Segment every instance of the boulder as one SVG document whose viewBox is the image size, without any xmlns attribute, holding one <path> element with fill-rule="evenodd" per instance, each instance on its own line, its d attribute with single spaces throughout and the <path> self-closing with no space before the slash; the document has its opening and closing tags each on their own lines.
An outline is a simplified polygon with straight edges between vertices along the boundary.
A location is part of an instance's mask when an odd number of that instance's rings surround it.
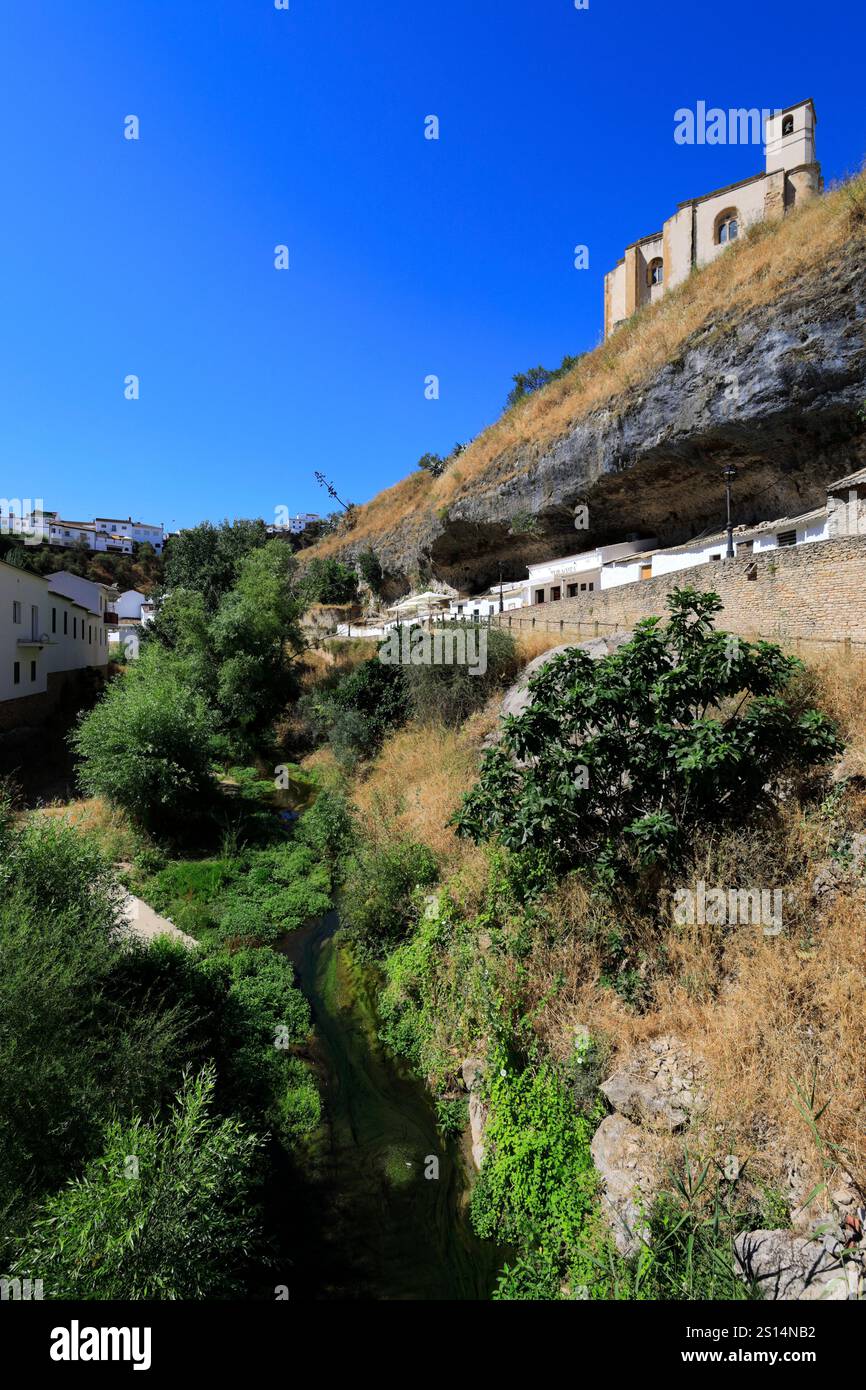
<svg viewBox="0 0 866 1390">
<path fill-rule="evenodd" d="M 743 1279 L 756 1283 L 765 1300 L 800 1301 L 818 1300 L 841 1301 L 856 1296 L 864 1274 L 860 1258 L 843 1259 L 843 1245 L 831 1235 L 811 1239 L 786 1230 L 758 1231 L 740 1234 L 735 1241 L 735 1268 Z"/>
<path fill-rule="evenodd" d="M 610 654 L 632 638 L 633 632 L 623 632 L 588 640 L 581 643 L 570 643 L 555 647 L 541 654 L 526 666 L 518 679 L 505 693 L 500 711 L 500 718 L 520 715 L 530 702 L 529 683 L 532 676 L 555 657 L 565 652 L 576 649 L 586 651 L 593 660 L 599 660 Z M 485 740 L 486 747 L 498 741 L 499 733 L 498 729 Z"/>
<path fill-rule="evenodd" d="M 618 1250 L 625 1258 L 636 1254 L 648 1237 L 646 1216 L 658 1186 L 658 1140 L 618 1113 L 602 1120 L 591 1142 L 591 1151 L 594 1164 L 602 1180 L 601 1206 L 612 1230 Z"/>
<path fill-rule="evenodd" d="M 483 1141 L 488 1112 L 488 1107 L 483 1100 L 484 1070 L 484 1062 L 476 1058 L 469 1058 L 462 1063 L 461 1070 L 462 1079 L 469 1094 L 469 1114 L 471 1137 L 471 1152 L 476 1168 L 480 1170 L 485 1153 Z"/>
<path fill-rule="evenodd" d="M 685 1127 L 694 1111 L 701 1108 L 703 1101 L 700 1085 L 700 1066 L 688 1049 L 672 1035 L 655 1039 L 638 1050 L 630 1060 L 603 1083 L 600 1088 L 614 1109 L 634 1123 L 674 1132 Z"/>
</svg>

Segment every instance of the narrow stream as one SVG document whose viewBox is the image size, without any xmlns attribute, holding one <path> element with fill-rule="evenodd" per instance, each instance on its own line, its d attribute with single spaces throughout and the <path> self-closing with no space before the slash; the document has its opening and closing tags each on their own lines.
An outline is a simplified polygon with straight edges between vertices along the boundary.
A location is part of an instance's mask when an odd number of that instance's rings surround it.
<svg viewBox="0 0 866 1390">
<path fill-rule="evenodd" d="M 437 1127 L 432 1101 L 422 1082 L 377 1040 L 374 1001 L 364 975 L 334 938 L 338 923 L 334 913 L 321 922 L 293 934 L 282 948 L 296 966 L 300 987 L 311 1004 L 316 1032 L 316 1056 L 326 1115 L 325 1134 L 312 1160 L 312 1180 L 305 1182 L 305 1206 L 293 1242 L 297 1252 L 295 1286 L 303 1297 L 333 1299 L 488 1300 L 503 1258 L 498 1248 L 473 1236 L 468 1216 L 465 1158 L 456 1145 L 445 1142 Z M 438 1178 L 425 1177 L 431 1158 L 438 1161 Z"/>
</svg>

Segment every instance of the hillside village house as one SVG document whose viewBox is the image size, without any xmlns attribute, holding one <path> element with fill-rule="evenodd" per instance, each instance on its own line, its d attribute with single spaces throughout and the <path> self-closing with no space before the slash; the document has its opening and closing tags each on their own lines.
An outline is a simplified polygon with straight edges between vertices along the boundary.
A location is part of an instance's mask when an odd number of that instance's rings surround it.
<svg viewBox="0 0 866 1390">
<path fill-rule="evenodd" d="M 96 518 L 92 521 L 77 521 L 62 519 L 58 511 L 48 511 L 38 508 L 23 510 L 5 499 L 0 505 L 0 528 L 6 533 L 30 538 L 37 543 L 46 541 L 51 545 L 70 547 L 82 543 L 96 553 L 132 554 L 135 544 L 150 543 L 158 555 L 164 548 L 164 530 L 162 526 L 125 519 Z"/>
<path fill-rule="evenodd" d="M 63 573 L 44 578 L 0 560 L 0 727 L 12 727 L 41 712 L 48 712 L 70 680 L 88 668 L 104 670 L 108 660 L 107 632 L 104 617 L 108 600 L 104 586 Z"/>
<path fill-rule="evenodd" d="M 459 595 L 449 604 L 448 617 L 455 619 L 476 619 L 490 616 L 500 611 L 500 598 L 502 603 L 502 611 L 508 611 L 522 607 L 525 599 L 526 579 L 511 581 L 503 581 L 501 586 L 497 583 L 484 593 L 478 596 Z"/>
<path fill-rule="evenodd" d="M 596 549 L 528 567 L 528 582 L 524 581 L 524 601 L 526 605 L 550 603 L 592 592 L 605 586 L 602 581 L 605 567 L 624 557 L 632 557 L 656 544 L 654 539 L 643 539 L 600 547 Z"/>
<path fill-rule="evenodd" d="M 781 218 L 793 207 L 819 192 L 823 184 L 815 150 L 816 113 L 811 99 L 767 117 L 765 129 L 765 171 L 721 189 L 681 203 L 659 231 L 643 237 L 627 247 L 623 257 L 604 279 L 604 337 L 643 306 L 656 301 L 668 290 L 685 280 L 693 267 L 705 265 L 720 253 L 753 222 Z"/>
</svg>

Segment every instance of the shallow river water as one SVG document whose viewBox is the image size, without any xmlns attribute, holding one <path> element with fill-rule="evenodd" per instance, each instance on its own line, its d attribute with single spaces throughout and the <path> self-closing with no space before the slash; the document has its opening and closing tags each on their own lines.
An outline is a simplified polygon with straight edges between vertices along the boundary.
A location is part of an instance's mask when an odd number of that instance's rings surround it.
<svg viewBox="0 0 866 1390">
<path fill-rule="evenodd" d="M 334 936 L 338 923 L 335 915 L 293 934 L 282 948 L 296 966 L 300 985 L 312 1008 L 316 1034 L 316 1055 L 327 1123 L 312 1164 L 314 1179 L 304 1183 L 304 1210 L 298 1220 L 296 1282 L 307 1297 L 341 1299 L 488 1299 L 504 1256 L 495 1246 L 474 1237 L 467 1213 L 467 1174 L 465 1158 L 455 1144 L 445 1142 L 437 1127 L 432 1101 L 422 1082 L 377 1040 L 374 1004 L 369 983 Z M 431 1159 L 438 1159 L 439 1178 L 425 1178 Z"/>
</svg>

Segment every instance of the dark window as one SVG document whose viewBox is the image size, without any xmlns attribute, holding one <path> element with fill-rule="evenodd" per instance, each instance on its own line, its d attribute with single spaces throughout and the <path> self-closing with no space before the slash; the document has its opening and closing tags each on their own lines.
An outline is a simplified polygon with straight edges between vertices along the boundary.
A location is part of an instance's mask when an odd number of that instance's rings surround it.
<svg viewBox="0 0 866 1390">
<path fill-rule="evenodd" d="M 64 610 L 63 621 L 63 629 L 64 635 L 68 635 L 68 612 Z"/>
<path fill-rule="evenodd" d="M 578 586 L 576 583 L 572 583 L 567 586 L 567 596 L 572 597 L 576 596 L 578 592 Z"/>
<path fill-rule="evenodd" d="M 57 629 L 57 610 L 53 606 L 52 611 L 52 633 L 56 633 Z"/>
<path fill-rule="evenodd" d="M 587 587 L 586 583 L 581 583 L 580 588 L 582 592 L 586 591 Z"/>
<path fill-rule="evenodd" d="M 797 535 L 796 530 L 792 530 L 783 533 L 779 533 L 777 537 L 777 543 L 779 547 L 786 547 L 795 546 L 797 542 Z"/>
<path fill-rule="evenodd" d="M 664 276 L 664 271 L 663 260 L 660 258 L 656 258 L 649 262 L 647 270 L 647 282 L 650 286 L 663 284 Z"/>
<path fill-rule="evenodd" d="M 20 663 L 16 661 L 13 666 L 13 680 L 15 685 L 20 684 Z"/>
<path fill-rule="evenodd" d="M 13 623 L 18 624 L 22 623 L 22 604 L 18 601 L 13 601 Z"/>
<path fill-rule="evenodd" d="M 721 560 L 721 553 L 715 553 L 710 555 L 709 559 L 711 562 Z"/>
<path fill-rule="evenodd" d="M 722 215 L 717 225 L 717 240 L 718 244 L 725 244 L 738 238 L 738 220 L 736 212 L 730 212 Z"/>
<path fill-rule="evenodd" d="M 77 638 L 77 618 L 78 617 L 74 616 L 73 621 L 73 638 Z"/>
<path fill-rule="evenodd" d="M 561 586 L 552 587 L 550 597 L 551 601 L 559 601 L 561 598 Z"/>
<path fill-rule="evenodd" d="M 537 604 L 543 604 L 545 601 L 545 593 L 544 589 L 538 589 L 536 592 L 536 596 L 535 600 Z"/>
<path fill-rule="evenodd" d="M 788 114 L 783 117 L 782 126 L 782 136 L 784 137 L 793 134 L 794 126 L 794 119 L 792 114 Z"/>
<path fill-rule="evenodd" d="M 594 591 L 594 582 L 590 582 L 589 585 L 589 589 L 590 591 Z"/>
<path fill-rule="evenodd" d="M 36 682 L 36 661 L 32 660 L 30 664 L 30 678 L 31 682 Z"/>
<path fill-rule="evenodd" d="M 92 626 L 88 624 L 88 644 L 92 644 Z"/>
</svg>

